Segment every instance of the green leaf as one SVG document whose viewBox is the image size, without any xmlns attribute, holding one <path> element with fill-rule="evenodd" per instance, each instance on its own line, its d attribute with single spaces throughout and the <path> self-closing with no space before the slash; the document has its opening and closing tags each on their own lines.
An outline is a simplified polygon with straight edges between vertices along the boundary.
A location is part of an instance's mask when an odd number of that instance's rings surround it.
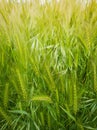
<svg viewBox="0 0 97 130">
<path fill-rule="evenodd" d="M 69 117 L 74 121 L 75 121 L 77 120 L 73 117 L 75 116 L 72 116 L 70 112 L 69 112 L 61 106 L 60 107 L 68 116 Z"/>
</svg>

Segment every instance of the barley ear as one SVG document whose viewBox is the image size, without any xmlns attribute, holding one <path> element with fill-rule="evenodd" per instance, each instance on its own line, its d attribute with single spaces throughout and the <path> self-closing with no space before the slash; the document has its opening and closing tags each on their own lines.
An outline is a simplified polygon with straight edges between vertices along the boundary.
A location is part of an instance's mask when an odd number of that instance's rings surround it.
<svg viewBox="0 0 97 130">
<path fill-rule="evenodd" d="M 96 74 L 96 67 L 95 63 L 93 63 L 93 67 L 94 77 L 94 89 L 96 93 L 97 91 L 97 82 L 96 79 L 97 81 Z"/>
<path fill-rule="evenodd" d="M 10 84 L 6 83 L 4 93 L 4 98 L 3 103 L 5 108 L 7 108 L 8 102 L 8 97 L 9 85 Z"/>
<path fill-rule="evenodd" d="M 78 107 L 77 102 L 77 88 L 75 84 L 74 83 L 73 91 L 74 97 L 74 101 L 73 106 L 74 114 L 76 115 Z"/>
<path fill-rule="evenodd" d="M 25 84 L 23 83 L 23 79 L 20 73 L 19 69 L 16 69 L 16 72 L 19 80 L 20 86 L 20 88 L 22 92 L 23 99 L 27 100 L 25 99 L 27 99 L 27 93 L 25 88 Z"/>
<path fill-rule="evenodd" d="M 11 119 L 10 118 L 2 108 L 1 106 L 0 108 L 0 114 L 9 124 L 11 121 Z"/>
</svg>

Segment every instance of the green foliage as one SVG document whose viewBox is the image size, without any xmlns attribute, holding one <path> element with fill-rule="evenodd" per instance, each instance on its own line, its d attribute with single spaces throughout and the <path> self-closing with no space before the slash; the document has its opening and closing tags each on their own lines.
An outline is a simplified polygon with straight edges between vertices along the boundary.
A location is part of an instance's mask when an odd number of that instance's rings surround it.
<svg viewBox="0 0 97 130">
<path fill-rule="evenodd" d="M 97 130 L 97 58 L 96 60 L 97 54 L 97 4 L 94 0 L 89 4 L 83 7 L 83 4 L 79 4 L 76 0 L 60 0 L 60 2 L 56 2 L 54 0 L 50 3 L 47 2 L 43 5 L 40 4 L 38 0 L 36 0 L 31 3 L 27 2 L 26 3 L 4 2 L 0 2 L 0 130 Z"/>
</svg>

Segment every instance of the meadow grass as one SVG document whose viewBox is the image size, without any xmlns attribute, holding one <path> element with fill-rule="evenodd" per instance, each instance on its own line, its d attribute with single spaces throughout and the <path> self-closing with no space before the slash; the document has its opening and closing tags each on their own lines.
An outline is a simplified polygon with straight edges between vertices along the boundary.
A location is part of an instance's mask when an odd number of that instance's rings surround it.
<svg viewBox="0 0 97 130">
<path fill-rule="evenodd" d="M 37 0 L 32 3 L 27 2 L 23 3 L 8 2 L 10 3 L 0 2 L 0 130 L 97 130 L 97 63 L 97 4 L 94 0 L 91 3 L 84 6 L 80 4 L 74 0 L 60 0 L 60 2 L 57 2 L 54 0 L 50 3 L 46 2 L 43 6 Z"/>
</svg>

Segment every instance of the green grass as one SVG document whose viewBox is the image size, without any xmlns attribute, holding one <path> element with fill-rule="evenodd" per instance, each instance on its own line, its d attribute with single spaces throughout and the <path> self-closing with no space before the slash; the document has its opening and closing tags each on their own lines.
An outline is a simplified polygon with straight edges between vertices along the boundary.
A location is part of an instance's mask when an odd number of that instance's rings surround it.
<svg viewBox="0 0 97 130">
<path fill-rule="evenodd" d="M 87 4 L 84 8 L 82 4 L 78 4 L 75 0 L 61 0 L 58 4 L 54 0 L 50 3 L 45 3 L 42 7 L 40 4 L 38 0 L 31 3 L 19 3 L 11 2 L 8 3 L 4 2 L 0 2 L 0 130 L 97 130 L 97 4 L 94 0 L 89 4 Z"/>
</svg>

